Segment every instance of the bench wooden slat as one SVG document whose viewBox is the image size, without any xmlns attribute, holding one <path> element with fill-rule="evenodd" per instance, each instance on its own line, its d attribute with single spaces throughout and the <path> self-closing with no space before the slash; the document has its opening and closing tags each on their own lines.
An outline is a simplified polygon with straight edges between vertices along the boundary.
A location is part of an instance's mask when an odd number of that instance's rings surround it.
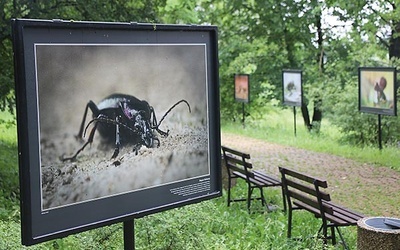
<svg viewBox="0 0 400 250">
<path fill-rule="evenodd" d="M 317 192 L 313 186 L 309 186 L 303 185 L 299 183 L 292 180 L 287 179 L 286 182 L 287 185 L 291 187 L 306 193 L 311 195 L 317 197 Z M 321 191 L 319 191 L 320 198 L 326 201 L 330 201 L 331 199 L 329 194 L 325 192 Z"/>
<path fill-rule="evenodd" d="M 238 165 L 243 167 L 252 168 L 252 164 L 248 162 L 242 160 L 242 159 L 234 157 L 234 156 L 227 154 L 226 155 L 227 163 L 232 166 Z"/>
<path fill-rule="evenodd" d="M 356 224 L 358 220 L 365 217 L 363 214 L 352 211 L 350 209 L 343 207 L 337 205 L 330 202 L 323 203 L 326 204 L 332 207 L 334 211 L 333 216 L 334 216 L 350 223 Z"/>
<path fill-rule="evenodd" d="M 223 146 L 221 146 L 222 150 L 226 152 L 228 152 L 235 155 L 242 157 L 246 159 L 250 159 L 250 154 L 245 153 L 238 151 L 234 149 Z"/>
<path fill-rule="evenodd" d="M 357 221 L 349 220 L 348 218 L 342 217 L 337 217 L 337 211 L 335 211 L 331 206 L 332 214 L 336 215 L 334 215 L 328 214 L 330 213 L 325 214 L 326 219 L 336 224 L 339 224 L 343 226 L 352 225 L 356 225 Z M 321 217 L 321 213 L 319 208 L 316 208 L 305 203 L 298 201 L 294 201 L 296 202 L 292 202 L 298 207 L 304 209 L 312 213 L 317 217 L 319 218 Z"/>
<path fill-rule="evenodd" d="M 285 168 L 281 168 L 285 175 L 288 175 L 296 178 L 307 182 L 309 183 L 316 184 L 321 187 L 324 188 L 328 188 L 327 181 L 318 179 L 315 178 L 307 175 L 296 172 Z"/>
<path fill-rule="evenodd" d="M 316 199 L 311 196 L 307 196 L 297 192 L 291 190 L 287 190 L 287 195 L 289 195 L 295 199 L 297 200 L 294 202 L 298 202 L 303 203 L 320 211 L 321 207 L 320 209 L 320 205 Z M 332 214 L 333 212 L 333 211 L 332 207 L 328 206 L 325 206 L 322 208 L 325 213 L 329 213 Z M 318 212 L 320 213 L 322 212 Z"/>
<path fill-rule="evenodd" d="M 254 173 L 255 174 L 253 177 L 249 177 L 250 182 L 259 186 L 267 187 L 272 186 L 279 186 L 282 184 L 276 179 L 271 178 L 273 177 L 267 178 L 264 177 L 266 176 L 262 176 Z M 243 172 L 234 171 L 233 174 L 238 176 L 239 177 L 244 179 L 246 178 L 246 174 L 241 173 Z"/>
<path fill-rule="evenodd" d="M 245 170 L 246 169 L 235 166 L 228 166 L 228 167 L 232 173 L 232 174 L 237 175 L 241 178 L 246 179 L 247 179 L 247 177 L 251 178 L 252 176 L 253 178 L 254 174 Z"/>
<path fill-rule="evenodd" d="M 281 186 L 281 181 L 276 178 L 273 177 L 265 174 L 261 172 L 254 170 L 253 172 L 256 179 L 259 179 L 263 181 L 261 182 L 268 183 L 270 185 Z"/>
</svg>

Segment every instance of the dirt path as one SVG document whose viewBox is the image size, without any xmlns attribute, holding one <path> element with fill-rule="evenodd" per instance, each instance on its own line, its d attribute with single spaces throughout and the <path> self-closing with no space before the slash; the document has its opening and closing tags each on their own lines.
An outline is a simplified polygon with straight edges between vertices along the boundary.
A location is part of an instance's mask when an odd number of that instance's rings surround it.
<svg viewBox="0 0 400 250">
<path fill-rule="evenodd" d="M 318 153 L 292 147 L 269 143 L 261 140 L 226 133 L 222 133 L 221 137 L 222 145 L 238 149 L 245 152 L 250 153 L 253 163 L 257 169 L 261 169 L 266 172 L 279 176 L 278 166 L 282 166 L 298 170 L 311 175 L 327 179 L 332 199 L 336 202 L 370 216 L 385 216 L 400 217 L 400 173 L 385 167 L 359 163 L 355 161 L 345 158 L 322 153 Z"/>
</svg>

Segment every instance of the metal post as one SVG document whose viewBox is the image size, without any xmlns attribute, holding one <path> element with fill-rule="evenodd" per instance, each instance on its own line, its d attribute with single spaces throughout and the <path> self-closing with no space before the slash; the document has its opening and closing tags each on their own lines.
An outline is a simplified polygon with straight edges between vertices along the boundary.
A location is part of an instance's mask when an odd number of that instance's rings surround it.
<svg viewBox="0 0 400 250">
<path fill-rule="evenodd" d="M 243 129 L 245 126 L 245 112 L 244 103 L 242 103 L 242 115 L 243 115 L 242 119 Z"/>
<path fill-rule="evenodd" d="M 135 249 L 134 238 L 134 219 L 126 221 L 123 222 L 123 226 L 124 234 L 123 233 L 124 241 L 124 250 L 133 250 Z"/>
<path fill-rule="evenodd" d="M 297 134 L 296 123 L 296 108 L 297 107 L 293 106 L 294 118 L 294 132 L 295 138 Z"/>
<path fill-rule="evenodd" d="M 379 149 L 382 150 L 382 137 L 381 122 L 381 114 L 378 114 L 378 135 Z"/>
</svg>

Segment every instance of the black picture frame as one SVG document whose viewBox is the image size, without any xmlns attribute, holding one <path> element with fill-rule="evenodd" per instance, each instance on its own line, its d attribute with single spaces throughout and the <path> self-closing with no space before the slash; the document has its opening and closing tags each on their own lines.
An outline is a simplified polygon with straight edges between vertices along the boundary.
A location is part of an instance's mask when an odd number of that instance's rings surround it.
<svg viewBox="0 0 400 250">
<path fill-rule="evenodd" d="M 359 84 L 358 93 L 358 104 L 360 113 L 361 112 L 383 115 L 397 116 L 396 82 L 397 81 L 396 68 L 392 67 L 359 67 L 358 72 L 358 86 Z"/>
<path fill-rule="evenodd" d="M 56 20 L 39 20 L 13 19 L 12 23 L 15 69 L 19 163 L 21 198 L 22 245 L 31 245 L 106 225 L 123 221 L 221 196 L 220 143 L 217 26 L 143 24 L 133 23 L 78 22 Z M 78 155 L 75 161 L 61 161 L 62 156 L 73 154 L 84 144 L 95 123 L 101 124 L 102 117 L 92 118 L 93 109 L 89 108 L 84 126 L 88 126 L 83 142 L 73 138 L 79 129 L 86 105 L 92 100 L 100 110 L 115 104 L 100 101 L 113 93 L 122 93 L 146 101 L 154 110 L 160 123 L 150 125 L 170 133 L 167 137 L 158 133 L 153 148 L 122 146 L 118 158 L 111 159 L 114 146 L 101 140 L 100 132 L 96 131 L 93 142 Z M 188 101 L 191 111 L 185 103 L 173 106 L 180 99 Z M 106 122 L 116 127 L 117 121 Z M 119 101 L 118 111 L 125 103 Z M 129 115 L 138 118 L 137 113 Z"/>
<path fill-rule="evenodd" d="M 287 69 L 282 71 L 282 87 L 283 103 L 284 105 L 301 107 L 303 102 L 303 91 L 302 76 L 302 72 L 301 70 L 293 69 Z"/>
<path fill-rule="evenodd" d="M 234 77 L 234 97 L 236 102 L 249 103 L 250 101 L 250 75 L 248 74 L 235 74 Z"/>
</svg>

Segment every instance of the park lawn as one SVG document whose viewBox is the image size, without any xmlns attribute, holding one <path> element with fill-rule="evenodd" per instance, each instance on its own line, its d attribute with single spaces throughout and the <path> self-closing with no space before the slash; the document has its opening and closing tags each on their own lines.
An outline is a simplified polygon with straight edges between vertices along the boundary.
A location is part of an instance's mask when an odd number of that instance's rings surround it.
<svg viewBox="0 0 400 250">
<path fill-rule="evenodd" d="M 314 218 L 310 213 L 300 212 L 295 215 L 293 234 L 302 238 L 302 242 L 286 239 L 287 220 L 286 216 L 282 211 L 269 212 L 256 204 L 253 208 L 259 212 L 248 214 L 245 203 L 234 203 L 230 208 L 226 207 L 226 196 L 225 191 L 222 197 L 208 201 L 151 215 L 135 220 L 135 241 L 136 249 L 322 249 L 322 242 L 314 237 L 320 225 L 320 221 Z M 0 113 L 0 117 L 3 121 L 0 125 L 0 150 L 2 157 L 0 163 L 0 249 L 25 249 L 20 242 L 19 197 L 16 128 L 8 114 Z M 123 234 L 122 223 L 119 223 L 59 239 L 39 244 L 26 249 L 123 249 Z M 272 127 L 266 128 L 258 126 L 251 128 L 242 129 L 241 124 L 223 124 L 222 129 L 229 132 L 244 133 L 248 136 L 293 146 L 297 146 L 309 149 L 314 145 L 316 151 L 325 151 L 335 146 L 335 142 L 330 146 L 324 146 L 322 142 L 327 140 L 314 135 L 307 135 L 299 129 L 295 139 L 289 124 L 283 126 L 276 124 Z M 355 227 L 342 229 L 349 247 L 355 249 L 357 233 Z M 268 193 L 272 203 L 281 204 L 281 193 L 279 189 L 268 189 Z M 362 151 L 355 147 L 354 151 L 349 153 L 347 157 L 353 157 L 360 161 L 368 161 L 367 157 L 362 156 Z M 246 185 L 240 181 L 233 191 L 238 195 L 247 193 Z M 397 158 L 388 167 L 400 170 Z M 285 136 L 272 136 L 273 134 L 284 131 Z M 328 249 L 341 249 L 340 246 L 328 246 Z M 374 163 L 380 163 L 381 159 L 375 159 Z M 340 150 L 332 153 L 338 154 Z M 345 147 L 354 148 L 348 145 Z"/>
</svg>

